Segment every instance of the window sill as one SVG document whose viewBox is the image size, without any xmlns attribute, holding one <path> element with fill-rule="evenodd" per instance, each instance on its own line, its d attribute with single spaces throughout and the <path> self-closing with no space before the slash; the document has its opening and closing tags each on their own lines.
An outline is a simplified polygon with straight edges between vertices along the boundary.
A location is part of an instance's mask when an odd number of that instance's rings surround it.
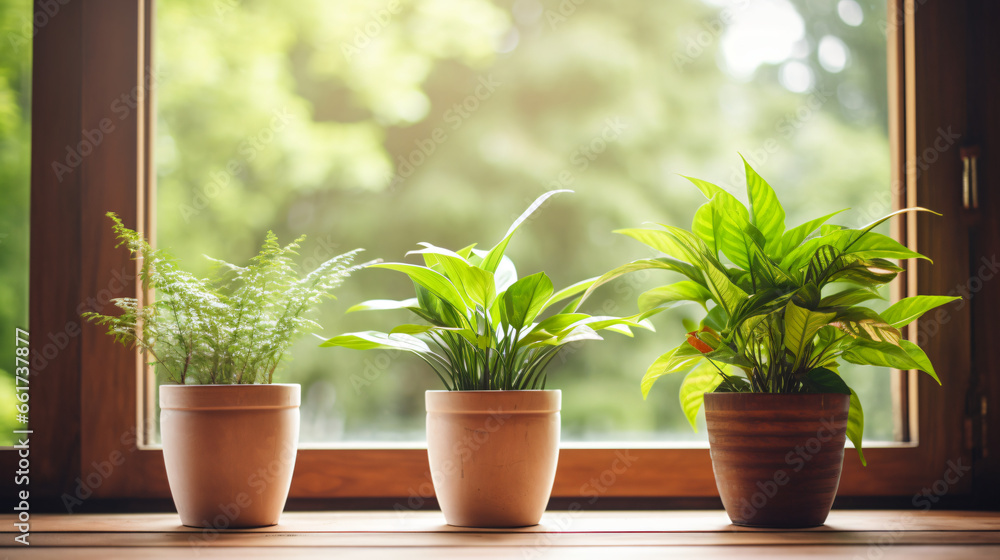
<svg viewBox="0 0 1000 560">
<path fill-rule="evenodd" d="M 339 558 L 407 557 L 412 558 L 580 558 L 600 557 L 661 558 L 666 554 L 701 558 L 772 557 L 779 552 L 790 557 L 973 558 L 1000 558 L 1000 512 L 886 510 L 880 511 L 834 510 L 825 527 L 801 530 L 767 530 L 732 526 L 723 511 L 548 512 L 539 526 L 516 529 L 472 529 L 447 526 L 440 512 L 287 512 L 278 527 L 227 531 L 202 530 L 180 526 L 176 514 L 147 514 L 33 515 L 29 548 L 23 558 L 61 556 L 68 548 L 81 558 L 101 558 L 116 555 L 147 558 L 202 557 L 244 557 L 328 558 L 332 548 Z M 3 546 L 12 546 L 14 534 L 7 529 Z"/>
</svg>

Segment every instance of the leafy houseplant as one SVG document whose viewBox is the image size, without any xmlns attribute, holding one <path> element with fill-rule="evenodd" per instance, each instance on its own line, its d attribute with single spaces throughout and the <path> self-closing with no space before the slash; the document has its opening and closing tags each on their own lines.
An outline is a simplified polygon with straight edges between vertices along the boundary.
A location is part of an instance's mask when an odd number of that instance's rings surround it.
<svg viewBox="0 0 1000 560">
<path fill-rule="evenodd" d="M 858 229 L 826 224 L 838 211 L 786 230 L 785 213 L 772 188 L 744 160 L 749 208 L 719 186 L 698 179 L 688 178 L 709 200 L 696 211 L 690 231 L 665 224 L 659 229 L 625 229 L 618 232 L 636 239 L 666 256 L 638 260 L 609 271 L 591 285 L 585 297 L 601 284 L 635 270 L 660 269 L 678 272 L 687 279 L 650 290 L 638 297 L 643 318 L 682 303 L 697 302 L 708 312 L 698 325 L 689 325 L 686 341 L 659 357 L 648 369 L 640 384 L 645 399 L 657 378 L 688 371 L 680 390 L 681 405 L 692 426 L 704 400 L 716 479 L 728 513 L 735 523 L 770 526 L 819 525 L 824 521 L 834 498 L 842 464 L 844 434 L 853 442 L 862 461 L 863 410 L 857 395 L 838 375 L 840 362 L 925 371 L 940 383 L 927 355 L 915 344 L 902 338 L 900 330 L 925 312 L 958 298 L 918 295 L 901 300 L 879 313 L 864 304 L 880 297 L 878 288 L 894 279 L 902 269 L 891 259 L 927 258 L 872 230 L 896 214 L 925 208 L 905 208 Z M 747 473 L 790 470 L 786 462 L 788 449 L 817 434 L 820 413 L 830 413 L 837 428 L 810 464 L 796 470 L 792 482 L 760 505 L 758 481 Z M 766 442 L 776 440 L 767 428 L 798 434 L 772 448 Z M 815 504 L 803 507 L 794 503 L 808 493 L 816 494 Z M 834 462 L 836 466 L 832 485 L 821 476 Z"/>
<path fill-rule="evenodd" d="M 109 213 L 119 245 L 127 247 L 137 261 L 144 290 L 156 290 L 156 300 L 142 306 L 136 298 L 115 299 L 120 315 L 83 314 L 85 319 L 103 326 L 120 343 L 147 352 L 170 383 L 160 387 L 161 432 L 169 485 L 184 525 L 213 528 L 276 525 L 288 494 L 297 449 L 300 389 L 298 384 L 272 384 L 275 372 L 295 337 L 317 326 L 308 314 L 357 267 L 350 267 L 357 250 L 335 257 L 300 277 L 291 258 L 304 237 L 282 247 L 270 231 L 259 253 L 244 267 L 213 259 L 217 266 L 211 278 L 200 279 L 185 271 L 164 250 L 154 250 L 140 234 L 126 227 L 115 214 Z M 274 474 L 275 457 L 280 459 L 276 474 L 262 489 L 257 474 L 262 467 Z"/>
<path fill-rule="evenodd" d="M 413 253 L 421 256 L 425 264 L 381 263 L 370 266 L 402 272 L 413 281 L 416 297 L 403 301 L 373 300 L 354 306 L 347 311 L 408 309 L 427 324 L 401 324 L 387 333 L 370 331 L 350 333 L 328 339 L 322 346 L 361 349 L 392 349 L 413 353 L 434 369 L 448 391 L 427 391 L 429 456 L 437 497 L 449 524 L 469 526 L 519 526 L 536 524 L 545 508 L 554 478 L 559 442 L 559 391 L 545 391 L 546 367 L 562 348 L 583 340 L 600 339 L 600 329 L 630 335 L 633 327 L 652 328 L 636 317 L 591 316 L 578 311 L 582 293 L 597 279 L 584 280 L 556 292 L 544 271 L 518 279 L 514 264 L 504 253 L 514 233 L 548 198 L 562 191 L 551 191 L 538 198 L 513 224 L 501 240 L 488 251 L 477 250 L 474 244 L 454 252 L 425 242 Z M 486 434 L 481 442 L 463 447 L 470 434 Z M 568 300 L 558 312 L 541 317 L 550 307 Z"/>
</svg>

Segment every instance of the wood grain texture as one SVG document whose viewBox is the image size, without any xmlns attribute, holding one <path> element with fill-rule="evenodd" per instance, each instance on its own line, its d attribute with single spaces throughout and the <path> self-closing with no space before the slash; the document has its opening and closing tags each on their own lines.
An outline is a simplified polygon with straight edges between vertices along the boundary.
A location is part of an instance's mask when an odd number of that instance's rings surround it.
<svg viewBox="0 0 1000 560">
<path fill-rule="evenodd" d="M 908 247 L 934 258 L 934 264 L 921 260 L 909 262 L 908 294 L 947 294 L 968 281 L 969 231 L 962 225 L 961 186 L 962 173 L 957 136 L 966 136 L 966 73 L 969 54 L 962 38 L 966 31 L 966 0 L 943 3 L 926 2 L 915 8 L 913 0 L 907 0 L 906 23 L 907 77 L 907 193 L 909 205 L 929 208 L 952 218 L 946 222 L 926 212 L 909 218 Z M 971 348 L 970 307 L 966 302 L 952 304 L 911 324 L 907 337 L 922 347 L 932 362 L 938 365 L 943 385 L 939 385 L 926 375 L 911 371 L 911 390 L 915 390 L 919 445 L 928 452 L 910 467 L 931 473 L 937 469 L 941 480 L 949 461 L 971 464 L 971 454 L 964 441 L 966 404 L 971 372 L 970 352 Z M 947 488 L 952 492 L 968 492 L 973 478 L 965 475 Z"/>
<path fill-rule="evenodd" d="M 79 168 L 59 182 L 50 167 L 107 115 L 112 103 L 145 81 L 150 1 L 70 0 L 35 38 L 32 153 L 31 324 L 36 346 L 72 325 L 79 328 L 78 305 L 112 287 L 113 273 L 131 265 L 122 251 L 113 250 L 103 212 L 117 210 L 129 224 L 153 231 L 149 133 L 153 120 L 140 102 Z M 891 0 L 887 32 L 898 40 L 890 44 L 890 55 L 904 59 L 896 81 L 900 98 L 892 106 L 900 117 L 891 128 L 906 201 L 943 211 L 946 217 L 921 217 L 902 226 L 914 248 L 934 257 L 936 265 L 910 263 L 908 293 L 945 293 L 969 279 L 972 258 L 995 253 L 1000 241 L 996 220 L 984 220 L 980 230 L 984 244 L 970 252 L 968 231 L 961 226 L 958 150 L 954 145 L 931 162 L 921 158 L 945 126 L 967 135 L 966 123 L 974 118 L 985 142 L 996 134 L 995 73 L 983 68 L 968 72 L 967 60 L 996 65 L 996 6 L 985 1 L 923 2 Z M 116 347 L 95 328 L 73 337 L 35 377 L 34 451 L 33 495 L 59 500 L 63 493 L 110 498 L 169 498 L 161 451 L 137 445 L 147 429 L 139 402 L 149 405 L 150 394 L 139 381 L 137 357 Z M 917 323 L 909 337 L 915 341 L 936 322 L 940 328 L 924 346 L 945 382 L 941 388 L 925 375 L 907 374 L 905 409 L 911 411 L 908 429 L 913 444 L 867 449 L 869 467 L 863 468 L 848 452 L 840 485 L 840 496 L 914 496 L 942 481 L 956 461 L 967 466 L 971 458 L 964 432 L 971 375 L 969 341 L 974 334 L 981 376 L 996 377 L 997 291 L 983 290 L 972 305 L 948 308 L 948 323 L 929 317 Z M 717 495 L 707 449 L 639 449 L 624 443 L 619 448 L 562 449 L 553 494 L 592 507 L 606 497 L 708 497 Z M 402 504 L 432 497 L 426 451 L 418 449 L 305 449 L 299 455 L 290 495 L 300 498 L 392 497 Z M 997 460 L 1000 428 L 975 432 L 995 449 L 976 480 L 1000 480 Z M 997 159 L 986 149 L 980 180 L 984 186 L 996 184 Z M 973 476 L 964 476 L 946 488 L 947 496 L 968 495 Z M 970 82 L 977 88 L 981 113 L 967 114 Z M 964 40 L 975 22 L 982 36 L 973 55 Z M 15 458 L 9 450 L 1 450 L 0 467 L 10 473 Z M 1000 386 L 994 379 L 988 389 L 996 409 Z M 981 202 L 996 206 L 997 197 L 982 189 Z M 106 463 L 117 463 L 106 477 Z"/>
<path fill-rule="evenodd" d="M 81 4 L 74 2 L 65 6 L 33 38 L 33 64 L 50 70 L 32 73 L 32 110 L 29 321 L 32 347 L 31 398 L 32 459 L 31 492 L 37 494 L 59 495 L 70 485 L 67 474 L 79 472 L 80 426 L 80 362 L 79 273 L 82 263 L 79 237 L 82 169 L 67 166 L 68 152 L 77 150 L 81 140 Z M 5 487 L 14 481 L 12 476 L 3 476 Z M 4 474 L 15 470 L 4 464 Z M 13 453 L 7 452 L 8 460 L 12 466 Z M 42 6 L 35 5 L 36 12 L 42 12 Z"/>
<path fill-rule="evenodd" d="M 974 417 L 973 438 L 979 449 L 975 492 L 984 506 L 1000 503 L 1000 354 L 997 350 L 997 319 L 1000 315 L 1000 293 L 997 267 L 1000 260 L 1000 190 L 1000 107 L 996 100 L 996 92 L 1000 90 L 1000 33 L 996 32 L 1000 19 L 1000 3 L 986 0 L 976 0 L 970 3 L 968 22 L 972 32 L 968 34 L 974 67 L 969 74 L 969 144 L 978 144 L 982 152 L 978 160 L 979 210 L 972 213 L 972 239 L 970 276 L 981 279 L 983 288 L 976 294 L 972 308 L 973 362 L 976 390 L 970 397 L 969 406 Z"/>
<path fill-rule="evenodd" d="M 285 514 L 277 527 L 233 531 L 207 532 L 179 526 L 174 515 L 35 515 L 30 548 L 6 549 L 22 558 L 104 558 L 330 558 L 585 558 L 826 558 L 995 558 L 1000 552 L 1000 514 L 979 512 L 865 511 L 834 511 L 827 526 L 803 530 L 762 530 L 730 525 L 722 511 L 589 513 L 549 511 L 539 526 L 520 529 L 488 530 L 448 527 L 439 512 L 418 512 L 403 516 L 390 512 L 326 512 Z M 7 546 L 13 534 L 4 531 L 0 546 Z M 0 526 L 7 527 L 8 516 L 0 519 Z"/>
</svg>

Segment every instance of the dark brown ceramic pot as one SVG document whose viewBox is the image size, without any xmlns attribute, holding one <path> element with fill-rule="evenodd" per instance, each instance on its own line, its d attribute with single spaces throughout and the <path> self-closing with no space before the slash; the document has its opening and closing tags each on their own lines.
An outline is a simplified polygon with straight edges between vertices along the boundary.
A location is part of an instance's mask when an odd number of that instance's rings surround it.
<svg viewBox="0 0 1000 560">
<path fill-rule="evenodd" d="M 825 522 L 835 498 L 841 474 L 850 397 L 842 394 L 767 394 L 707 393 L 704 401 L 713 468 L 718 489 L 727 513 L 734 524 L 755 527 L 794 528 L 819 526 Z"/>
</svg>

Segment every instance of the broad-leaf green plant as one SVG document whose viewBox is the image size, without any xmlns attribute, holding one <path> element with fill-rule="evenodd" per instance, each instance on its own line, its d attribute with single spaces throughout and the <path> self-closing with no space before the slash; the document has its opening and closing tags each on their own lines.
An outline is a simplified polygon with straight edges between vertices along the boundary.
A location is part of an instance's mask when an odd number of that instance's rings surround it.
<svg viewBox="0 0 1000 560">
<path fill-rule="evenodd" d="M 348 312 L 367 310 L 408 310 L 420 320 L 419 324 L 404 323 L 387 332 L 370 331 L 349 333 L 327 339 L 321 346 L 360 349 L 380 349 L 399 350 L 415 354 L 432 368 L 448 390 L 520 390 L 545 389 L 546 367 L 561 350 L 584 340 L 600 340 L 599 331 L 606 330 L 632 336 L 632 327 L 652 329 L 649 322 L 638 317 L 591 316 L 577 310 L 583 293 L 597 280 L 592 278 L 557 291 L 544 271 L 519 278 L 513 262 L 505 254 L 506 248 L 519 227 L 552 196 L 566 190 L 555 190 L 542 195 L 512 224 L 502 239 L 488 251 L 478 250 L 474 244 L 455 251 L 420 242 L 420 249 L 407 253 L 421 255 L 424 264 L 379 263 L 368 266 L 405 273 L 413 282 L 416 297 L 405 300 L 372 300 L 353 306 Z M 559 302 L 564 304 L 556 313 L 546 313 Z"/>
<path fill-rule="evenodd" d="M 851 395 L 847 435 L 854 444 L 863 463 L 862 439 L 864 416 L 859 398 L 837 372 L 840 362 L 922 370 L 941 383 L 924 350 L 902 337 L 900 330 L 925 312 L 959 298 L 939 296 L 911 296 L 878 313 L 864 303 L 880 298 L 879 287 L 891 282 L 901 270 L 895 259 L 930 259 L 873 230 L 894 215 L 928 209 L 907 207 L 857 229 L 827 223 L 838 211 L 786 230 L 785 212 L 771 186 L 744 160 L 749 208 L 724 189 L 706 181 L 687 177 L 709 200 L 697 209 L 690 230 L 663 224 L 658 228 L 623 229 L 616 232 L 632 237 L 664 255 L 630 262 L 608 272 L 592 283 L 584 297 L 608 281 L 636 270 L 661 269 L 681 274 L 686 279 L 650 290 L 638 296 L 640 319 L 678 305 L 695 301 L 707 312 L 699 324 L 689 324 L 686 340 L 654 361 L 640 381 L 644 399 L 657 379 L 665 375 L 688 372 L 680 389 L 680 402 L 692 428 L 706 392 L 798 393 L 841 393 Z"/>
<path fill-rule="evenodd" d="M 139 275 L 147 293 L 155 292 L 153 301 L 142 305 L 136 298 L 119 298 L 111 300 L 121 313 L 112 316 L 91 312 L 82 314 L 84 318 L 107 328 L 107 333 L 123 345 L 134 346 L 147 353 L 168 382 L 180 384 L 242 384 L 271 383 L 278 366 L 297 337 L 318 327 L 309 314 L 356 268 L 350 266 L 360 249 L 330 259 L 304 275 L 299 274 L 293 258 L 304 236 L 282 247 L 273 233 L 269 231 L 260 251 L 245 268 L 216 259 L 213 275 L 208 278 L 198 278 L 180 268 L 176 260 L 162 249 L 154 249 L 139 233 L 126 227 L 114 213 L 109 213 L 120 248 L 124 244 L 139 263 Z"/>
</svg>

